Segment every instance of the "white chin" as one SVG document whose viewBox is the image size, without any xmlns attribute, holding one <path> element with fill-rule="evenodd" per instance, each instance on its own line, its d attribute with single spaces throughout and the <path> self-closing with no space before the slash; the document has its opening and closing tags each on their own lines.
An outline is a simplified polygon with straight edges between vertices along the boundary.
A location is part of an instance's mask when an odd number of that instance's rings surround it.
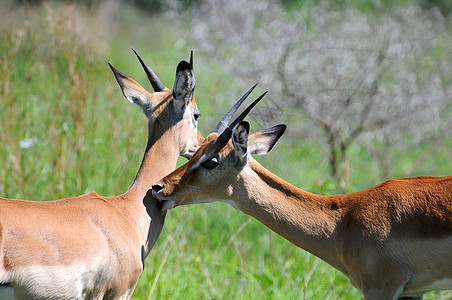
<svg viewBox="0 0 452 300">
<path fill-rule="evenodd" d="M 152 190 L 152 196 L 160 202 L 166 201 L 170 200 L 170 197 L 168 197 L 160 196 L 157 191 Z"/>
<path fill-rule="evenodd" d="M 175 207 L 175 202 L 171 200 L 163 200 L 162 203 L 162 210 L 165 211 L 166 211 Z"/>
<path fill-rule="evenodd" d="M 193 149 L 195 150 L 187 150 L 181 155 L 186 158 L 191 158 L 193 156 L 197 149 Z"/>
</svg>

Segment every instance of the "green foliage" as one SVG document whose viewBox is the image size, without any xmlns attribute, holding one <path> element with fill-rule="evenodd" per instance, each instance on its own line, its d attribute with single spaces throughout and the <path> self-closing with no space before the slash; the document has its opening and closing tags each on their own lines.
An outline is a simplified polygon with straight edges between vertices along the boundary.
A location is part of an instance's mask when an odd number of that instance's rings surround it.
<svg viewBox="0 0 452 300">
<path fill-rule="evenodd" d="M 133 115 L 132 107 L 126 107 L 127 103 L 121 103 L 117 88 L 112 84 L 112 77 L 104 63 L 90 50 L 79 47 L 71 41 L 66 45 L 54 40 L 54 33 L 49 33 L 41 27 L 39 33 L 26 32 L 22 40 L 25 45 L 11 45 L 10 49 L 16 50 L 1 58 L 4 68 L 2 82 L 8 82 L 10 87 L 2 92 L 1 131 L 2 157 L 6 163 L 0 171 L 6 180 L 2 195 L 6 197 L 39 200 L 47 200 L 83 194 L 96 188 L 100 193 L 115 194 L 125 191 L 133 178 L 143 150 L 135 148 L 127 149 L 127 145 L 145 142 L 145 123 L 131 119 L 126 113 Z M 28 148 L 21 147 L 19 142 L 27 139 L 33 140 L 34 144 Z M 37 47 L 31 52 L 27 51 L 28 43 Z M 123 130 L 124 124 L 139 130 Z M 42 33 L 42 41 L 34 39 Z M 134 161 L 132 169 L 129 165 L 129 159 Z M 9 44 L 18 42 L 10 39 Z M 63 35 L 56 35 L 60 40 Z"/>
<path fill-rule="evenodd" d="M 389 11 L 391 7 L 399 5 L 405 3 L 414 3 L 420 5 L 424 9 L 437 9 L 444 15 L 449 15 L 452 11 L 452 2 L 449 0 L 399 0 L 397 1 L 389 0 L 372 1 L 364 0 L 333 1 L 318 0 L 279 0 L 282 4 L 288 11 L 297 10 L 301 8 L 306 9 L 312 8 L 322 2 L 328 2 L 332 5 L 336 5 L 338 7 L 345 5 L 350 5 L 364 12 L 373 13 L 377 10 Z"/>
<path fill-rule="evenodd" d="M 131 184 L 139 167 L 146 144 L 146 120 L 138 108 L 124 100 L 107 65 L 107 61 L 148 88 L 145 76 L 129 47 L 135 47 L 168 87 L 172 87 L 176 63 L 181 59 L 187 58 L 190 48 L 179 40 L 167 20 L 157 19 L 150 21 L 132 9 L 121 6 L 121 13 L 108 20 L 109 30 L 114 30 L 114 39 L 107 40 L 107 50 L 99 52 L 98 45 L 88 38 L 95 30 L 81 30 L 76 26 L 77 14 L 92 15 L 92 11 L 78 10 L 77 6 L 46 5 L 22 10 L 13 16 L 14 21 L 1 25 L 0 42 L 0 191 L 1 197 L 38 200 L 48 200 L 74 196 L 94 190 L 104 195 L 115 195 L 124 192 Z M 145 269 L 132 299 L 360 299 L 360 293 L 350 285 L 346 277 L 317 258 L 296 247 L 258 222 L 225 204 L 210 204 L 178 208 L 169 212 L 160 239 L 146 260 Z M 338 193 L 337 189 L 327 175 L 327 164 L 317 144 L 304 141 L 302 137 L 291 140 L 284 137 L 272 152 L 259 160 L 272 171 L 294 184 L 316 193 Z M 213 128 L 218 115 L 225 111 L 225 107 L 243 93 L 230 88 L 229 79 L 212 63 L 197 61 L 195 47 L 195 70 L 197 78 L 196 98 L 203 115 L 200 120 L 201 132 L 206 133 Z M 353 149 L 350 154 L 352 167 L 351 181 L 355 184 L 351 189 L 363 189 L 378 180 L 368 154 L 359 149 Z M 450 154 L 433 152 L 430 159 L 432 172 L 435 166 L 444 173 L 450 170 Z M 416 157 L 416 149 L 409 149 L 401 167 L 408 167 Z M 450 292 L 432 294 L 426 299 L 450 299 Z M 217 96 L 226 91 L 230 96 L 226 100 Z M 252 131 L 260 130 L 252 124 Z M 301 122 L 296 117 L 290 122 Z"/>
<path fill-rule="evenodd" d="M 425 9 L 437 8 L 442 14 L 446 15 L 450 15 L 452 12 L 452 2 L 448 0 L 418 0 L 420 4 Z"/>
</svg>

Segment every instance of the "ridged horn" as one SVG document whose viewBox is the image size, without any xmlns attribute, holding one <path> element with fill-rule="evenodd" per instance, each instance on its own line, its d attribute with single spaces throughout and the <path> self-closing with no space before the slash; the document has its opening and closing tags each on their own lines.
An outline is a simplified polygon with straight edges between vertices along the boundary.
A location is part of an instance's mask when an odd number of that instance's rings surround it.
<svg viewBox="0 0 452 300">
<path fill-rule="evenodd" d="M 257 82 L 256 84 L 251 87 L 238 101 L 228 112 L 218 124 L 215 128 L 213 132 L 220 134 L 228 127 L 229 122 L 239 107 L 254 89 L 258 84 Z"/>
<path fill-rule="evenodd" d="M 166 88 L 165 87 L 157 76 L 152 70 L 143 60 L 140 56 L 135 49 L 132 48 L 133 51 L 139 60 L 151 84 L 155 92 L 160 92 L 164 90 Z"/>
<path fill-rule="evenodd" d="M 240 122 L 244 120 L 244 119 L 252 109 L 267 93 L 269 91 L 266 91 L 252 103 L 234 120 L 220 135 L 217 140 L 217 143 L 219 143 L 222 145 L 226 145 L 227 141 L 228 142 L 232 135 L 232 131 L 235 126 Z"/>
</svg>

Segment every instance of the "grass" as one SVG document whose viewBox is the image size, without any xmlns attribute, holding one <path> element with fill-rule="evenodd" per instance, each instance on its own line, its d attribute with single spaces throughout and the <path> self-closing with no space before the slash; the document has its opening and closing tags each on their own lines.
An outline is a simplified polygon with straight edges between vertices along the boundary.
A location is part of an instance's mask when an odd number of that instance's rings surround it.
<svg viewBox="0 0 452 300">
<path fill-rule="evenodd" d="M 172 87 L 176 64 L 181 59 L 187 59 L 190 48 L 179 40 L 174 30 L 160 19 L 148 19 L 132 9 L 115 6 L 102 8 L 111 15 L 99 16 L 99 11 L 79 10 L 75 5 L 44 5 L 12 12 L 2 20 L 0 38 L 0 160 L 0 196 L 5 197 L 43 201 L 78 195 L 94 190 L 106 196 L 123 193 L 131 184 L 140 164 L 146 143 L 146 120 L 138 108 L 124 100 L 107 65 L 107 61 L 148 88 L 145 77 L 130 48 L 135 47 L 168 87 Z M 169 212 L 161 237 L 147 259 L 145 269 L 132 299 L 360 299 L 361 295 L 342 274 L 317 258 L 291 244 L 258 222 L 225 204 L 210 204 L 178 208 Z M 318 145 L 284 137 L 272 153 L 259 159 L 267 168 L 296 185 L 317 193 L 334 193 L 338 190 L 327 175 L 327 164 Z M 202 133 L 210 131 L 221 113 L 232 100 L 223 96 L 226 92 L 238 99 L 240 92 L 223 83 L 229 80 L 214 64 L 197 60 L 195 48 L 195 70 L 197 78 L 197 102 L 203 114 L 200 124 Z M 351 192 L 379 182 L 378 169 L 362 149 L 352 149 Z M 433 152 L 427 162 L 428 172 L 451 173 L 450 153 Z M 415 148 L 403 157 L 395 170 L 401 174 L 419 154 Z M 451 299 L 451 292 L 429 294 L 428 299 Z M 78 21 L 83 19 L 97 26 L 78 27 Z"/>
</svg>

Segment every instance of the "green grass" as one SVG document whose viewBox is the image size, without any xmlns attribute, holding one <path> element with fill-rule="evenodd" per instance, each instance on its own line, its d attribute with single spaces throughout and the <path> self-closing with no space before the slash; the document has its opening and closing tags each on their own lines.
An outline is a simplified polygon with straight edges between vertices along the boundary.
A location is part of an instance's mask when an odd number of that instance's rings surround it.
<svg viewBox="0 0 452 300">
<path fill-rule="evenodd" d="M 154 17 L 150 20 L 133 10 L 121 7 L 121 12 L 111 25 L 112 35 L 102 36 L 93 29 L 78 31 L 73 22 L 81 15 L 87 17 L 95 15 L 95 11 L 78 11 L 77 7 L 47 5 L 14 15 L 1 25 L 0 46 L 0 196 L 41 201 L 79 195 L 94 190 L 103 195 L 115 195 L 124 192 L 131 184 L 139 167 L 146 143 L 146 119 L 138 108 L 124 100 L 107 65 L 107 61 L 148 88 L 144 73 L 129 48 L 135 47 L 168 87 L 172 87 L 176 65 L 180 59 L 188 59 L 189 46 L 181 44 L 174 28 Z M 350 285 L 346 277 L 322 261 L 293 245 L 253 219 L 225 204 L 208 204 L 174 209 L 168 213 L 165 227 L 159 240 L 146 261 L 145 269 L 132 299 L 360 299 L 360 293 Z M 319 145 L 290 137 L 297 136 L 289 131 L 269 156 L 258 158 L 267 168 L 296 185 L 315 193 L 337 193 L 337 188 L 328 175 L 328 167 Z M 195 48 L 195 69 L 197 80 L 197 102 L 203 115 L 200 121 L 201 131 L 206 135 L 213 127 L 218 117 L 232 101 L 240 96 L 243 91 L 233 89 L 227 76 L 214 64 L 197 60 Z M 368 153 L 356 148 L 350 152 L 352 169 L 350 191 L 362 189 L 379 182 L 378 169 Z M 450 154 L 433 151 L 426 164 L 429 173 L 446 173 L 451 171 Z M 395 172 L 403 175 L 422 150 L 413 149 L 401 159 Z M 430 294 L 426 299 L 451 299 L 451 292 Z M 30 148 L 22 148 L 19 142 L 31 138 L 35 142 Z M 226 93 L 234 98 L 217 97 Z M 412 172 L 419 173 L 426 169 L 419 168 Z"/>
</svg>

